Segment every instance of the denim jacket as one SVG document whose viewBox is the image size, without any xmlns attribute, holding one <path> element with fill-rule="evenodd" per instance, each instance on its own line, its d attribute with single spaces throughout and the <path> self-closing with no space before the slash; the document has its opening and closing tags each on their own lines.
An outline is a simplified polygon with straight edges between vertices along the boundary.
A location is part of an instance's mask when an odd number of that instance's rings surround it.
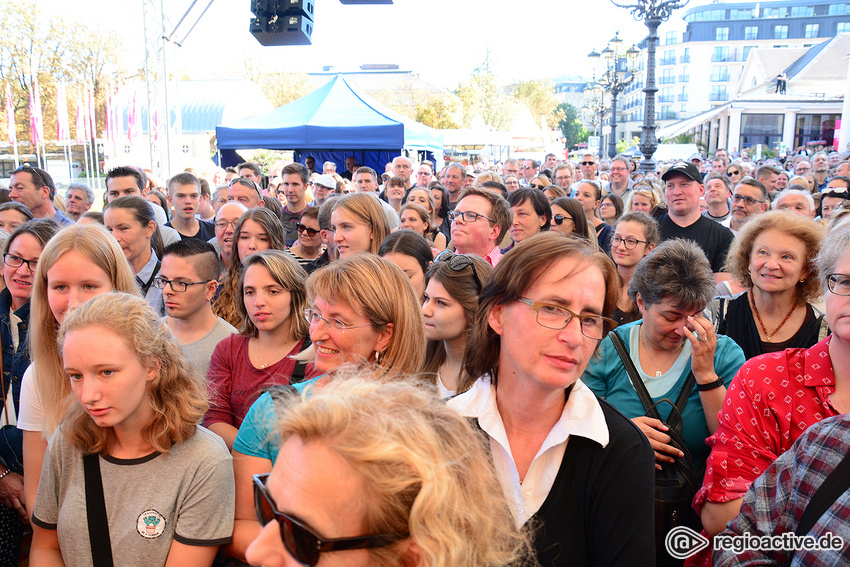
<svg viewBox="0 0 850 567">
<path fill-rule="evenodd" d="M 30 362 L 27 340 L 29 323 L 30 305 L 29 300 L 14 313 L 22 321 L 18 325 L 19 340 L 17 349 L 13 349 L 9 315 L 11 304 L 11 294 L 6 288 L 0 294 L 0 341 L 2 341 L 2 360 L 3 364 L 2 385 L 5 396 L 12 395 L 16 416 L 19 410 L 22 377 Z M 0 462 L 20 474 L 23 470 L 22 455 L 22 432 L 13 425 L 0 424 Z"/>
</svg>

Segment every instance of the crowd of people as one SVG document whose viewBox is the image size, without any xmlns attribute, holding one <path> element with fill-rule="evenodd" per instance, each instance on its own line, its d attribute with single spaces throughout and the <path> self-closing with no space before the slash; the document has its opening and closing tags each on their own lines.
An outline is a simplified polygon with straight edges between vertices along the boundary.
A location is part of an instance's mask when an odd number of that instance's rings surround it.
<svg viewBox="0 0 850 567">
<path fill-rule="evenodd" d="M 110 169 L 102 204 L 87 186 L 74 184 L 62 196 L 47 171 L 25 165 L 12 172 L 9 191 L 0 193 L 3 285 L 0 297 L 3 397 L 0 460 L 0 567 L 17 565 L 23 548 L 32 565 L 390 565 L 422 566 L 535 565 L 640 566 L 683 564 L 663 543 L 668 529 L 656 493 L 660 475 L 685 462 L 696 480 L 687 497 L 694 528 L 706 537 L 795 531 L 823 476 L 838 467 L 850 398 L 850 330 L 850 163 L 825 152 L 757 163 L 719 149 L 709 160 L 697 155 L 643 173 L 629 156 L 508 160 L 493 166 L 394 159 L 379 172 L 349 156 L 340 175 L 331 161 L 318 170 L 312 157 L 268 171 L 250 162 L 208 174 L 184 170 L 163 181 L 137 166 Z M 690 565 L 846 563 L 850 549 L 808 550 L 724 550 L 708 548 L 684 560 Z M 825 514 L 803 534 L 850 536 L 840 514 Z M 794 466 L 815 458 L 799 476 Z M 850 506 L 847 493 L 834 506 Z"/>
</svg>

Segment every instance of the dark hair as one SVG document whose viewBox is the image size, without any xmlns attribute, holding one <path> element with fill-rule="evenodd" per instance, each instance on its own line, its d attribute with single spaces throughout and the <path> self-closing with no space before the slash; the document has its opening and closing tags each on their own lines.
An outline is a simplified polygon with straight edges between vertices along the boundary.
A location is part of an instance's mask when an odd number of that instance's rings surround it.
<svg viewBox="0 0 850 567">
<path fill-rule="evenodd" d="M 615 210 L 615 220 L 619 218 L 622 215 L 624 207 L 623 201 L 621 197 L 613 193 L 609 193 L 604 195 L 600 202 L 600 204 L 608 199 L 614 206 Z"/>
<path fill-rule="evenodd" d="M 400 229 L 386 237 L 381 243 L 379 250 L 378 255 L 382 257 L 389 253 L 399 253 L 410 257 L 416 260 L 419 264 L 424 275 L 427 272 L 428 266 L 432 261 L 433 257 L 433 253 L 427 240 L 421 235 L 410 229 Z"/>
<path fill-rule="evenodd" d="M 159 202 L 159 204 L 164 211 L 167 219 L 171 219 L 170 211 L 168 205 L 166 196 L 160 191 L 156 189 L 149 190 L 147 195 L 156 197 Z"/>
<path fill-rule="evenodd" d="M 38 188 L 43 186 L 47 186 L 49 190 L 49 199 L 52 201 L 55 195 L 56 187 L 52 178 L 48 172 L 42 169 L 25 164 L 22 166 L 12 171 L 9 175 L 10 177 L 15 174 L 25 172 L 30 174 L 33 184 Z M 41 178 L 41 184 L 38 184 L 37 176 Z M 37 175 L 33 175 L 34 171 Z"/>
<path fill-rule="evenodd" d="M 385 183 L 385 187 L 389 187 L 392 186 L 405 188 L 405 182 L 403 178 L 399 176 L 393 176 L 388 179 Z"/>
<path fill-rule="evenodd" d="M 236 166 L 236 170 L 235 173 L 238 173 L 242 169 L 246 168 L 251 170 L 258 178 L 262 177 L 261 167 L 257 164 L 252 162 L 242 162 Z"/>
<path fill-rule="evenodd" d="M 309 178 L 309 171 L 304 165 L 294 162 L 287 165 L 282 169 L 281 174 L 281 178 L 287 174 L 295 174 L 300 175 L 303 184 L 306 186 L 308 182 Z"/>
<path fill-rule="evenodd" d="M 277 198 L 264 198 L 263 201 L 263 207 L 271 212 L 283 223 L 283 206 Z"/>
<path fill-rule="evenodd" d="M 763 201 L 768 202 L 770 197 L 767 189 L 763 183 L 752 177 L 746 176 L 741 179 L 736 186 L 744 185 L 753 187 L 759 190 Z M 801 189 L 806 190 L 802 186 Z"/>
<path fill-rule="evenodd" d="M 99 211 L 87 211 L 80 216 L 80 218 L 88 218 L 92 219 L 101 225 L 104 225 L 103 213 Z"/>
<path fill-rule="evenodd" d="M 481 189 L 482 188 L 488 189 L 496 191 L 500 194 L 505 198 L 509 197 L 509 192 L 504 184 L 500 182 L 496 181 L 486 181 L 480 184 Z"/>
<path fill-rule="evenodd" d="M 155 229 L 151 239 L 151 244 L 158 258 L 162 258 L 164 245 L 160 231 L 155 219 L 154 213 L 150 203 L 145 199 L 141 197 L 133 195 L 119 197 L 108 203 L 104 211 L 116 208 L 125 209 L 131 211 L 135 220 L 140 223 L 143 227 L 149 225 L 150 221 L 154 223 Z"/>
<path fill-rule="evenodd" d="M 354 172 L 354 176 L 362 174 L 369 174 L 373 179 L 373 180 L 377 181 L 377 175 L 376 171 L 372 168 L 367 166 L 361 166 Z"/>
<path fill-rule="evenodd" d="M 614 228 L 620 224 L 626 222 L 633 222 L 642 225 L 644 229 L 644 236 L 649 244 L 658 245 L 660 242 L 660 233 L 657 221 L 652 217 L 644 212 L 636 211 L 630 211 L 619 218 Z"/>
<path fill-rule="evenodd" d="M 214 248 L 210 243 L 194 238 L 186 238 L 175 242 L 167 246 L 163 251 L 163 259 L 170 254 L 181 258 L 192 258 L 191 262 L 195 268 L 200 278 L 204 281 L 216 280 L 219 275 L 219 263 L 218 256 Z"/>
<path fill-rule="evenodd" d="M 522 205 L 526 202 L 530 202 L 536 214 L 545 217 L 545 222 L 540 229 L 542 231 L 548 231 L 551 225 L 552 213 L 550 204 L 547 198 L 541 190 L 524 187 L 516 190 L 508 196 L 508 203 L 510 207 Z"/>
<path fill-rule="evenodd" d="M 574 234 L 588 243 L 591 243 L 591 238 L 595 239 L 595 234 L 591 237 L 588 222 L 580 201 L 574 198 L 568 197 L 560 197 L 552 202 L 550 206 L 558 206 L 569 214 L 573 219 L 573 234 Z"/>
<path fill-rule="evenodd" d="M 136 181 L 137 186 L 139 189 L 140 193 L 143 193 L 147 183 L 147 181 L 143 173 L 139 170 L 133 167 L 127 166 L 120 166 L 112 169 L 106 174 L 105 182 L 108 186 L 108 181 L 113 178 L 122 177 L 133 177 Z"/>
<path fill-rule="evenodd" d="M 450 198 L 448 192 L 444 186 L 438 182 L 435 181 L 430 184 L 429 189 L 431 191 L 436 190 L 440 191 L 441 195 L 440 207 L 439 210 L 435 210 L 435 216 L 444 219 L 447 217 L 450 210 Z"/>
<path fill-rule="evenodd" d="M 33 220 L 34 216 L 30 209 L 25 205 L 21 203 L 14 201 L 10 201 L 0 204 L 0 212 L 8 210 L 13 210 L 18 212 L 24 216 L 27 221 Z"/>
<path fill-rule="evenodd" d="M 707 186 L 708 182 L 714 179 L 718 179 L 722 181 L 725 185 L 727 189 L 731 194 L 733 188 L 731 184 L 731 180 L 725 175 L 720 173 L 713 172 L 706 176 L 703 181 L 703 184 Z"/>
<path fill-rule="evenodd" d="M 664 241 L 658 246 L 638 264 L 629 283 L 628 292 L 629 298 L 636 303 L 636 296 L 638 292 L 646 306 L 660 303 L 667 298 L 671 298 L 676 309 L 704 309 L 715 293 L 715 282 L 713 272 L 704 252 L 694 241 L 676 238 Z"/>
<path fill-rule="evenodd" d="M 23 234 L 30 234 L 37 240 L 42 248 L 43 248 L 50 239 L 58 232 L 60 227 L 51 219 L 36 219 L 23 223 L 14 229 L 9 237 L 6 241 L 6 245 L 4 251 L 4 255 L 9 253 L 11 246 L 16 238 Z"/>
</svg>

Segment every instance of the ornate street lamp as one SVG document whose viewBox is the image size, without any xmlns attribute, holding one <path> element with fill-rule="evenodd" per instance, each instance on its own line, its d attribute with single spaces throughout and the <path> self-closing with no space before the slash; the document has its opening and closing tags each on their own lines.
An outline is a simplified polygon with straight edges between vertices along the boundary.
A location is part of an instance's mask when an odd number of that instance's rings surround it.
<svg viewBox="0 0 850 567">
<path fill-rule="evenodd" d="M 594 50 L 587 56 L 597 61 L 602 58 L 603 67 L 601 71 L 602 75 L 598 83 L 603 90 L 611 93 L 612 100 L 610 124 L 611 131 L 608 146 L 608 152 L 609 158 L 613 158 L 616 154 L 617 104 L 617 98 L 635 78 L 635 65 L 639 51 L 633 47 L 622 53 L 622 41 L 619 37 L 617 32 L 600 54 Z"/>
<path fill-rule="evenodd" d="M 656 64 L 655 55 L 658 38 L 657 31 L 660 24 L 667 20 L 673 11 L 686 5 L 689 0 L 636 0 L 630 4 L 622 3 L 612 0 L 612 3 L 616 6 L 630 10 L 634 18 L 639 21 L 643 20 L 649 31 L 647 38 L 647 59 L 645 92 L 644 122 L 642 128 L 640 150 L 644 157 L 640 165 L 640 171 L 645 174 L 655 171 L 655 163 L 653 156 L 657 148 L 655 116 L 655 95 L 658 90 L 655 85 L 655 68 Z"/>
</svg>

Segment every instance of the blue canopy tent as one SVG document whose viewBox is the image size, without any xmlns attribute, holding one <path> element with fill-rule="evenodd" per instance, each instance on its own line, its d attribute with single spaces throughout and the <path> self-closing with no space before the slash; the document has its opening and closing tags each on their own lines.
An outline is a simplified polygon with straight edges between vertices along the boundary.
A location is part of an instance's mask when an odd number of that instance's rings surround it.
<svg viewBox="0 0 850 567">
<path fill-rule="evenodd" d="M 339 173 L 345 170 L 345 158 L 352 155 L 358 158 L 358 163 L 372 167 L 380 174 L 384 169 L 384 164 L 400 154 L 403 149 L 418 153 L 418 157 L 431 159 L 442 154 L 443 140 L 440 132 L 401 115 L 351 87 L 342 76 L 337 75 L 334 79 L 315 91 L 270 112 L 241 120 L 230 125 L 216 127 L 217 146 L 222 155 L 221 166 L 236 165 L 228 162 L 239 158 L 232 150 L 255 148 L 295 151 L 296 160 L 303 163 L 303 157 L 310 155 L 316 159 L 318 169 L 324 161 L 335 161 Z"/>
</svg>

